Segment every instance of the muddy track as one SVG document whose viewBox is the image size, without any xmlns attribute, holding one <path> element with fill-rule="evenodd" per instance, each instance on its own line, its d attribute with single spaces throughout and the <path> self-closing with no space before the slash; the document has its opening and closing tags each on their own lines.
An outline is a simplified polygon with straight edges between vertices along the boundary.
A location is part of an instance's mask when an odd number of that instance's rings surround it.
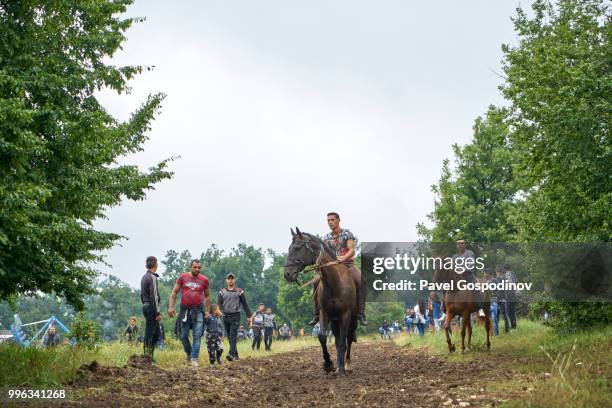
<svg viewBox="0 0 612 408">
<path fill-rule="evenodd" d="M 402 348 L 390 343 L 359 344 L 353 347 L 353 373 L 346 376 L 327 375 L 323 372 L 320 350 L 316 348 L 258 358 L 249 358 L 230 363 L 226 362 L 218 368 L 201 367 L 167 371 L 154 367 L 139 357 L 133 357 L 125 368 L 101 367 L 95 364 L 81 370 L 76 381 L 67 388 L 75 400 L 61 404 L 67 407 L 80 406 L 173 407 L 202 406 L 237 407 L 256 406 L 303 407 L 336 407 L 353 406 L 386 407 L 404 406 L 417 407 L 460 407 L 495 406 L 501 401 L 509 398 L 509 394 L 499 395 L 487 390 L 487 386 L 501 379 L 507 379 L 511 374 L 499 369 L 495 362 L 484 359 L 458 363 L 409 348 Z"/>
</svg>

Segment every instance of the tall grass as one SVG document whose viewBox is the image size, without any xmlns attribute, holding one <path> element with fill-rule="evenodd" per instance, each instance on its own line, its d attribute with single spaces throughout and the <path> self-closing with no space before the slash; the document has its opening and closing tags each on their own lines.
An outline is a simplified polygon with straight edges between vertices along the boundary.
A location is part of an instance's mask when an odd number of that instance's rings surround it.
<svg viewBox="0 0 612 408">
<path fill-rule="evenodd" d="M 481 325 L 474 327 L 472 341 L 472 352 L 462 355 L 458 353 L 449 354 L 444 333 L 428 333 L 422 337 L 415 335 L 402 335 L 394 341 L 401 346 L 417 348 L 457 361 L 477 359 L 494 359 L 501 369 L 516 371 L 524 374 L 532 380 L 529 384 L 524 382 L 519 385 L 530 390 L 527 397 L 519 401 L 509 401 L 503 406 L 512 407 L 612 407 L 612 391 L 610 383 L 612 376 L 612 326 L 565 335 L 556 334 L 553 330 L 536 322 L 520 320 L 516 331 L 491 337 L 491 351 L 485 352 L 485 332 Z M 516 380 L 510 379 L 493 384 L 492 389 L 517 389 Z M 460 350 L 460 330 L 454 330 L 452 340 Z"/>
</svg>

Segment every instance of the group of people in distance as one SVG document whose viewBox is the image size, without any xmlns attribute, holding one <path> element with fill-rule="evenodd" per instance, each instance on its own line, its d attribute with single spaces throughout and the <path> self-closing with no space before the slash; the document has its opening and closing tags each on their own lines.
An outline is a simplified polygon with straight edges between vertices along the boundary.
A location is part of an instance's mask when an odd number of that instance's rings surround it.
<svg viewBox="0 0 612 408">
<path fill-rule="evenodd" d="M 180 291 L 181 297 L 178 318 L 180 322 L 180 339 L 183 345 L 187 362 L 198 367 L 201 340 L 206 326 L 206 342 L 210 365 L 220 364 L 223 351 L 223 337 L 225 332 L 229 343 L 229 351 L 225 359 L 232 361 L 239 359 L 237 347 L 238 334 L 241 327 L 241 310 L 246 311 L 247 321 L 252 330 L 252 349 L 259 349 L 263 337 L 265 349 L 270 351 L 274 329 L 276 325 L 275 318 L 270 308 L 266 309 L 263 303 L 259 304 L 257 311 L 251 312 L 243 290 L 237 287 L 234 274 L 230 272 L 226 276 L 226 286 L 219 291 L 216 304 L 212 305 L 208 278 L 202 272 L 201 260 L 195 259 L 191 261 L 190 271 L 183 273 L 178 277 L 169 299 L 167 312 L 170 317 L 178 316 L 175 304 Z M 156 257 L 148 256 L 145 265 L 147 270 L 141 281 L 141 291 L 142 311 L 145 319 L 144 352 L 154 361 L 154 351 L 160 335 L 161 301 L 157 284 L 157 275 L 158 262 Z M 327 221 L 331 232 L 322 239 L 336 254 L 337 259 L 347 265 L 359 288 L 358 305 L 359 312 L 358 320 L 365 325 L 365 282 L 361 277 L 361 273 L 353 264 L 355 253 L 355 238 L 349 230 L 340 228 L 340 217 L 336 212 L 327 213 Z M 278 330 L 281 338 L 287 339 L 291 336 L 289 328 L 285 325 Z M 311 324 L 317 324 L 319 312 L 315 301 L 315 313 Z M 189 341 L 191 331 L 193 342 Z"/>
</svg>

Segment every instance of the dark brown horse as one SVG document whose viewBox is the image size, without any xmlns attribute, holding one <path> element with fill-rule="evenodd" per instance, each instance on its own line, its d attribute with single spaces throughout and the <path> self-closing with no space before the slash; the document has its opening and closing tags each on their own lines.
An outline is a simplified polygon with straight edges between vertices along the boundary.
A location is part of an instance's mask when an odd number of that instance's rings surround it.
<svg viewBox="0 0 612 408">
<path fill-rule="evenodd" d="M 319 338 L 324 358 L 324 370 L 328 372 L 333 370 L 334 366 L 327 348 L 327 338 L 326 333 L 329 326 L 334 334 L 337 354 L 337 373 L 344 374 L 351 371 L 350 362 L 351 344 L 356 341 L 357 313 L 357 287 L 347 267 L 343 264 L 337 263 L 335 253 L 317 237 L 300 231 L 297 227 L 295 232 L 291 230 L 293 240 L 288 251 L 288 257 L 284 272 L 285 279 L 289 282 L 296 282 L 299 273 L 306 268 L 313 270 L 319 270 L 321 278 L 315 290 L 315 296 L 320 308 L 319 322 L 320 326 Z"/>
<path fill-rule="evenodd" d="M 445 292 L 444 299 L 445 310 L 446 316 L 444 326 L 449 352 L 454 352 L 456 349 L 450 338 L 451 321 L 457 315 L 462 318 L 461 333 L 462 345 L 461 354 L 466 351 L 465 341 L 466 329 L 468 334 L 468 351 L 471 346 L 472 325 L 470 317 L 471 313 L 478 311 L 478 308 L 474 291 L 457 289 L 457 282 L 466 278 L 450 269 L 438 268 L 434 272 L 434 281 L 437 283 L 448 283 L 453 282 L 453 290 Z M 485 314 L 484 320 L 487 339 L 486 342 L 487 350 L 490 349 L 490 329 L 491 325 L 490 312 L 490 297 L 486 292 L 483 307 Z"/>
</svg>

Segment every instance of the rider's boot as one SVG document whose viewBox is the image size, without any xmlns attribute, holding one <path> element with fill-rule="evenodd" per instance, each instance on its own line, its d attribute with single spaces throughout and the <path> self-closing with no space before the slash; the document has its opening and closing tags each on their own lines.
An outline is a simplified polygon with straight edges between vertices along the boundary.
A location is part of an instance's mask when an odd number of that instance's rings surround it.
<svg viewBox="0 0 612 408">
<path fill-rule="evenodd" d="M 312 320 L 309 323 L 308 321 L 308 325 L 314 326 L 315 325 L 319 322 L 319 309 L 318 302 L 316 301 L 313 303 L 315 304 L 315 308 Z"/>
</svg>

